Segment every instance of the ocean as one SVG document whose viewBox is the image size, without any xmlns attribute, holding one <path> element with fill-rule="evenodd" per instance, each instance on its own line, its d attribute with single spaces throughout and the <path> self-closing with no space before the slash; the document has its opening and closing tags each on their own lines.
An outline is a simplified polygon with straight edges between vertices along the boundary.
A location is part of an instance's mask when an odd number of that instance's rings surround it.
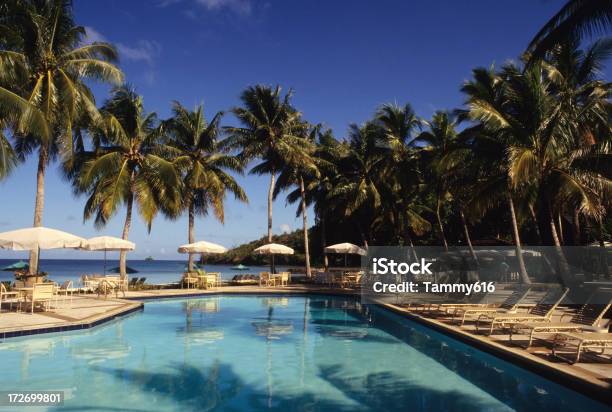
<svg viewBox="0 0 612 412">
<path fill-rule="evenodd" d="M 71 280 L 76 283 L 83 274 L 102 274 L 104 270 L 104 260 L 50 259 L 40 259 L 40 270 L 48 273 L 48 279 L 60 283 L 66 280 Z M 139 272 L 127 275 L 131 277 L 146 277 L 146 283 L 165 283 L 176 282 L 180 280 L 187 264 L 186 260 L 159 260 L 149 261 L 128 259 L 127 265 Z M 222 279 L 227 280 L 238 274 L 252 273 L 257 274 L 262 271 L 268 271 L 270 267 L 258 266 L 249 266 L 249 270 L 237 271 L 231 269 L 232 265 L 204 264 L 204 269 L 209 272 L 220 272 Z M 14 272 L 6 271 L 0 271 L 0 281 L 14 280 Z M 0 259 L 0 269 L 18 261 L 14 259 Z M 118 266 L 118 260 L 110 260 L 106 262 L 107 271 Z M 282 267 L 277 266 L 277 270 L 283 270 Z"/>
</svg>

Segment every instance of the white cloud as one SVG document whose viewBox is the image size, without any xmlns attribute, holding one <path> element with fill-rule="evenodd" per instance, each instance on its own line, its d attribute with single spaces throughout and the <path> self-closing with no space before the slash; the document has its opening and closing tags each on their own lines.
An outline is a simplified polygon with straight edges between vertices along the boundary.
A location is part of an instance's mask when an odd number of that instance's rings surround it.
<svg viewBox="0 0 612 412">
<path fill-rule="evenodd" d="M 289 224 L 285 223 L 280 225 L 280 229 L 282 233 L 289 233 L 291 232 L 291 228 Z"/>
<path fill-rule="evenodd" d="M 144 61 L 151 65 L 154 59 L 161 53 L 161 45 L 155 41 L 143 40 L 139 40 L 136 46 L 129 46 L 122 43 L 117 43 L 116 45 L 121 58 L 132 61 Z"/>
<path fill-rule="evenodd" d="M 253 9 L 252 0 L 192 0 L 195 4 L 203 7 L 209 11 L 229 10 L 237 14 L 246 15 L 250 15 Z M 172 6 L 176 4 L 186 2 L 186 0 L 159 0 L 157 5 L 160 7 Z M 187 17 L 193 16 L 195 12 L 190 11 Z"/>
<path fill-rule="evenodd" d="M 140 40 L 133 46 L 118 42 L 115 45 L 121 58 L 131 61 L 144 61 L 151 65 L 154 59 L 160 55 L 161 51 L 161 45 L 155 41 L 145 40 Z M 84 41 L 84 43 L 89 44 L 95 42 L 108 42 L 109 40 L 101 33 L 91 26 L 85 26 L 86 34 Z"/>
<path fill-rule="evenodd" d="M 90 44 L 88 43 L 99 42 L 106 42 L 107 40 L 105 36 L 90 26 L 84 26 L 84 27 L 86 31 L 85 43 Z"/>
<path fill-rule="evenodd" d="M 197 3 L 203 6 L 208 10 L 219 10 L 227 8 L 231 10 L 240 14 L 250 14 L 252 10 L 252 5 L 250 0 L 196 0 L 196 4 Z"/>
</svg>

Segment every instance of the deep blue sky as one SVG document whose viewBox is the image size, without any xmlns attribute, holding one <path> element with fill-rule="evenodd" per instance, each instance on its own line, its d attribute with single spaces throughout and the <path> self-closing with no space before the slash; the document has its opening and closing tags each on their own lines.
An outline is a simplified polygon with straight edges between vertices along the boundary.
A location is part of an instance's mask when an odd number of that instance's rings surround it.
<svg viewBox="0 0 612 412">
<path fill-rule="evenodd" d="M 126 77 L 144 97 L 146 108 L 166 118 L 169 114 L 170 101 L 175 99 L 190 107 L 203 101 L 208 116 L 238 104 L 238 96 L 246 86 L 258 83 L 275 84 L 295 90 L 294 103 L 309 121 L 326 123 L 339 138 L 344 135 L 349 123 L 366 121 L 378 105 L 386 102 L 411 103 L 420 116 L 429 117 L 435 110 L 456 108 L 463 102 L 458 89 L 474 67 L 516 59 L 536 31 L 564 3 L 559 0 L 404 1 L 400 0 L 292 1 L 219 0 L 77 1 L 75 7 L 77 23 L 87 27 L 91 40 L 107 40 L 117 45 Z M 228 199 L 224 227 L 210 217 L 196 220 L 197 238 L 210 240 L 229 247 L 264 235 L 266 231 L 266 201 L 268 177 L 245 176 L 239 179 L 251 200 L 248 207 Z M 83 198 L 75 198 L 53 165 L 48 173 L 44 225 L 65 230 L 87 237 L 101 233 L 119 236 L 125 213 L 123 209 L 104 230 L 97 232 L 91 222 L 82 223 Z M 3 200 L 0 204 L 0 231 L 32 225 L 36 164 L 31 158 L 0 186 Z M 186 242 L 186 219 L 170 222 L 160 217 L 155 221 L 150 236 L 139 218 L 134 222 L 130 237 L 138 245 L 131 257 L 177 258 L 176 246 Z M 274 205 L 274 232 L 301 227 L 301 220 L 295 219 L 295 206 L 286 207 L 283 196 Z M 96 254 L 71 251 L 48 251 L 44 257 L 98 258 Z M 95 87 L 99 104 L 104 99 L 106 87 Z M 26 254 L 2 251 L 0 258 Z M 228 113 L 224 124 L 235 122 Z"/>
</svg>

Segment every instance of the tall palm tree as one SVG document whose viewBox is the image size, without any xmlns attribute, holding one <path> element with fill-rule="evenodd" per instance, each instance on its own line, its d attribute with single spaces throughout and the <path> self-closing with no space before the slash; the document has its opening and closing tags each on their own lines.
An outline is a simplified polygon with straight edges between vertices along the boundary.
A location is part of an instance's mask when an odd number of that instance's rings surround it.
<svg viewBox="0 0 612 412">
<path fill-rule="evenodd" d="M 331 220 L 336 214 L 335 205 L 331 197 L 331 193 L 335 186 L 339 176 L 338 171 L 340 160 L 345 151 L 342 144 L 335 139 L 330 129 L 324 129 L 319 124 L 311 131 L 311 139 L 316 143 L 313 156 L 317 173 L 309 173 L 302 175 L 305 185 L 303 191 L 301 185 L 287 195 L 287 203 L 300 203 L 296 213 L 296 218 L 308 206 L 313 206 L 313 210 L 320 227 L 321 241 L 322 248 L 321 253 L 324 257 L 324 266 L 328 268 L 328 260 L 324 249 L 327 245 L 326 230 L 326 222 Z"/>
<path fill-rule="evenodd" d="M 523 70 L 511 65 L 504 67 L 501 74 L 504 78 L 506 102 L 503 108 L 497 111 L 503 123 L 489 128 L 504 137 L 508 153 L 508 171 L 513 187 L 518 188 L 537 187 L 542 223 L 540 229 L 545 239 L 551 239 L 555 246 L 560 246 L 560 235 L 555 223 L 555 218 L 560 195 L 570 194 L 579 200 L 584 211 L 600 217 L 603 209 L 597 187 L 606 187 L 610 181 L 600 173 L 599 163 L 586 164 L 585 158 L 592 159 L 610 153 L 605 144 L 584 146 L 582 131 L 589 118 L 607 119 L 607 92 L 602 90 L 599 97 L 583 108 L 582 119 L 573 117 L 553 93 L 552 85 L 542 74 L 542 67 L 537 64 Z"/>
<path fill-rule="evenodd" d="M 543 58 L 546 52 L 550 51 L 558 44 L 574 39 L 580 39 L 585 36 L 597 33 L 605 33 L 610 31 L 612 20 L 612 0 L 568 0 L 564 6 L 544 25 L 531 41 L 527 50 L 532 55 L 532 59 L 535 60 Z"/>
<path fill-rule="evenodd" d="M 295 135 L 301 128 L 300 120 L 301 114 L 291 106 L 290 101 L 292 95 L 291 91 L 282 97 L 280 86 L 274 88 L 267 86 L 258 85 L 248 88 L 241 94 L 242 107 L 235 107 L 232 111 L 242 125 L 238 127 L 227 127 L 225 131 L 229 132 L 228 142 L 231 147 L 240 149 L 239 157 L 245 161 L 249 161 L 255 158 L 259 158 L 263 161 L 251 169 L 250 173 L 257 174 L 270 174 L 270 181 L 268 195 L 268 241 L 272 242 L 272 205 L 276 174 L 284 163 L 291 162 L 297 148 L 303 143 L 303 139 Z"/>
<path fill-rule="evenodd" d="M 99 42 L 83 46 L 82 40 L 86 34 L 85 28 L 74 23 L 71 2 L 66 0 L 39 0 L 35 1 L 13 1 L 0 19 L 3 40 L 0 45 L 0 102 L 12 114 L 10 119 L 18 139 L 17 147 L 24 155 L 38 149 L 37 186 L 33 226 L 41 226 L 44 206 L 44 180 L 48 163 L 57 155 L 70 156 L 72 151 L 72 122 L 85 110 L 96 118 L 96 110 L 93 97 L 84 80 L 91 79 L 114 83 L 122 82 L 123 74 L 113 63 L 118 57 L 113 45 Z M 30 271 L 36 271 L 36 253 L 32 253 L 30 259 Z"/>
<path fill-rule="evenodd" d="M 173 117 L 163 123 L 164 134 L 169 138 L 168 144 L 170 153 L 182 179 L 181 209 L 188 212 L 188 243 L 195 242 L 194 233 L 195 219 L 196 215 L 205 216 L 211 208 L 218 221 L 224 222 L 224 200 L 227 192 L 231 192 L 238 201 L 249 202 L 244 191 L 228 171 L 242 173 L 244 164 L 236 157 L 228 154 L 223 147 L 223 142 L 218 142 L 219 132 L 219 125 L 223 112 L 217 113 L 210 122 L 206 121 L 202 104 L 198 106 L 191 112 L 176 101 L 173 104 Z M 188 270 L 193 271 L 193 255 L 189 254 Z"/>
<path fill-rule="evenodd" d="M 448 250 L 448 243 L 445 234 L 441 216 L 441 208 L 445 202 L 451 198 L 449 183 L 449 176 L 445 168 L 446 166 L 444 162 L 448 157 L 457 138 L 457 133 L 455 129 L 456 123 L 447 112 L 435 112 L 431 121 L 425 123 L 429 129 L 420 134 L 417 140 L 425 145 L 421 150 L 422 156 L 427 165 L 427 169 L 435 182 L 435 210 L 436 218 L 442 242 L 446 250 Z"/>
<path fill-rule="evenodd" d="M 483 214 L 487 210 L 502 204 L 507 204 L 511 220 L 512 236 L 514 241 L 520 276 L 523 283 L 531 283 L 524 263 L 513 189 L 510 181 L 506 154 L 506 143 L 502 135 L 498 134 L 498 128 L 505 123 L 499 112 L 505 103 L 502 78 L 496 75 L 493 66 L 489 69 L 479 68 L 473 70 L 473 79 L 465 83 L 461 90 L 467 96 L 466 103 L 467 109 L 459 112 L 462 119 L 466 118 L 481 123 L 470 131 L 470 149 L 474 151 L 472 168 L 478 168 L 475 185 L 477 189 L 473 195 L 470 206 Z"/>
<path fill-rule="evenodd" d="M 329 196 L 329 200 L 342 210 L 344 217 L 354 220 L 366 249 L 371 237 L 371 226 L 374 214 L 382 204 L 381 190 L 382 186 L 380 178 L 386 166 L 385 148 L 381 147 L 379 137 L 379 130 L 376 124 L 370 122 L 360 126 L 353 124 L 349 128 L 348 142 L 343 143 L 345 152 L 339 160 L 338 169 L 339 175 L 335 185 Z"/>
<path fill-rule="evenodd" d="M 388 162 L 379 186 L 385 200 L 384 205 L 393 217 L 394 225 L 399 230 L 398 238 L 403 231 L 404 242 L 411 246 L 415 259 L 416 254 L 411 233 L 420 235 L 430 230 L 431 225 L 421 214 L 428 209 L 415 200 L 421 190 L 421 174 L 418 163 L 418 153 L 415 147 L 415 132 L 422 128 L 422 121 L 416 115 L 410 104 L 399 106 L 395 104 L 384 104 L 376 111 L 374 123 L 378 126 L 380 135 L 378 139 Z M 440 231 L 444 246 L 447 245 L 443 230 Z"/>
<path fill-rule="evenodd" d="M 564 191 L 558 193 L 556 202 L 560 220 L 563 207 L 570 208 L 574 227 L 574 243 L 580 243 L 580 218 L 594 219 L 601 228 L 606 209 L 602 206 L 610 202 L 610 193 L 605 182 L 612 180 L 612 159 L 610 155 L 610 146 L 612 139 L 612 129 L 609 125 L 610 106 L 609 101 L 610 87 L 603 79 L 603 70 L 606 59 L 612 55 L 612 39 L 602 39 L 595 42 L 584 50 L 580 50 L 578 40 L 572 40 L 559 44 L 549 53 L 543 67 L 551 83 L 551 87 L 561 108 L 565 132 L 568 134 L 571 149 L 581 152 L 568 165 L 577 180 L 590 182 L 587 200 L 577 185 L 567 185 Z M 583 173 L 575 174 L 579 171 L 598 175 L 598 180 L 591 179 Z"/>
<path fill-rule="evenodd" d="M 84 220 L 94 218 L 96 226 L 103 227 L 122 205 L 126 206 L 126 214 L 122 235 L 122 239 L 127 239 L 131 225 L 134 202 L 139 212 L 150 230 L 154 218 L 159 210 L 171 215 L 179 208 L 179 194 L 181 183 L 172 162 L 161 156 L 169 152 L 169 148 L 161 142 L 156 113 L 145 113 L 142 98 L 126 85 L 113 89 L 111 98 L 100 108 L 105 119 L 103 124 L 91 131 L 99 143 L 93 152 L 81 154 L 85 160 L 81 165 L 75 181 L 76 191 L 87 192 L 88 196 L 84 211 Z M 126 252 L 120 252 L 120 272 L 122 277 L 126 277 Z"/>
<path fill-rule="evenodd" d="M 282 190 L 287 190 L 290 186 L 298 185 L 300 196 L 300 206 L 298 210 L 302 215 L 306 273 L 307 277 L 311 278 L 310 255 L 308 232 L 307 206 L 306 191 L 306 180 L 310 180 L 317 179 L 320 175 L 317 165 L 317 160 L 314 156 L 315 152 L 315 140 L 321 126 L 310 127 L 304 123 L 303 130 L 304 135 L 308 132 L 307 136 L 303 140 L 303 146 L 295 149 L 301 153 L 292 156 L 293 161 L 287 162 L 282 166 L 274 192 L 275 199 Z"/>
</svg>

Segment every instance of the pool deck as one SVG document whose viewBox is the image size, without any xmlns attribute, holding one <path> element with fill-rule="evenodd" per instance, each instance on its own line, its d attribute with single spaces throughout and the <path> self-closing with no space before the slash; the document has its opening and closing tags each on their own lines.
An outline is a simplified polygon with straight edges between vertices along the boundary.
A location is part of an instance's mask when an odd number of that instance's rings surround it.
<svg viewBox="0 0 612 412">
<path fill-rule="evenodd" d="M 293 285 L 286 287 L 276 288 L 253 286 L 230 286 L 220 287 L 210 290 L 188 289 L 168 289 L 133 291 L 126 292 L 126 296 L 102 298 L 92 295 L 75 295 L 71 304 L 59 302 L 48 312 L 27 313 L 3 310 L 0 314 L 0 343 L 9 338 L 36 334 L 67 331 L 91 328 L 119 317 L 142 309 L 146 301 L 152 299 L 189 297 L 224 294 L 315 294 L 353 296 L 360 296 L 355 291 L 309 285 Z M 587 355 L 580 363 L 570 364 L 552 356 L 550 350 L 545 341 L 535 341 L 532 347 L 526 350 L 522 341 L 511 342 L 507 335 L 500 334 L 489 336 L 476 333 L 474 325 L 468 324 L 462 327 L 455 325 L 447 319 L 428 316 L 391 304 L 379 304 L 389 310 L 477 348 L 506 360 L 591 397 L 612 405 L 612 360 L 594 359 Z"/>
</svg>

